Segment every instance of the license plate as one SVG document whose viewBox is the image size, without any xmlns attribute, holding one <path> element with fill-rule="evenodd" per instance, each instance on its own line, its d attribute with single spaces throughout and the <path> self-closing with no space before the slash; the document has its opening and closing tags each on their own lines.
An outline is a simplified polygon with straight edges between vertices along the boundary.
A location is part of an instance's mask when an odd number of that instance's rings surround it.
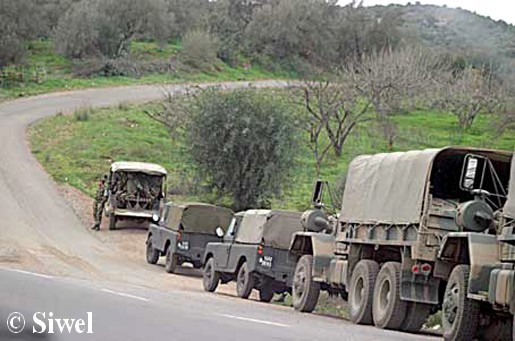
<svg viewBox="0 0 515 341">
<path fill-rule="evenodd" d="M 273 257 L 271 256 L 263 256 L 258 259 L 259 264 L 263 267 L 267 267 L 270 268 L 272 267 Z"/>
<path fill-rule="evenodd" d="M 177 244 L 178 249 L 183 250 L 189 250 L 189 242 L 187 241 L 182 241 Z"/>
</svg>

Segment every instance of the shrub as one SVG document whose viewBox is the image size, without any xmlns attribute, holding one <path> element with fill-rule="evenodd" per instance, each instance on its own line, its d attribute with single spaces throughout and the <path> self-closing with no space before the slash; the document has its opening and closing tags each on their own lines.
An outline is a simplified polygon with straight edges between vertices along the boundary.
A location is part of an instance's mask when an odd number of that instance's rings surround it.
<svg viewBox="0 0 515 341">
<path fill-rule="evenodd" d="M 238 210 L 268 206 L 270 198 L 280 193 L 282 183 L 286 180 L 295 159 L 295 133 L 288 108 L 269 95 L 247 90 L 237 90 L 227 93 L 214 90 L 207 90 L 197 97 L 189 128 L 189 143 L 193 160 L 209 185 L 221 197 L 227 194 L 233 198 L 233 209 Z"/>
<path fill-rule="evenodd" d="M 206 70 L 207 69 L 211 69 L 217 58 L 217 52 L 219 43 L 217 38 L 205 31 L 199 30 L 194 30 L 186 33 L 182 42 L 182 49 L 180 53 L 180 57 L 183 63 L 198 69 Z"/>
</svg>

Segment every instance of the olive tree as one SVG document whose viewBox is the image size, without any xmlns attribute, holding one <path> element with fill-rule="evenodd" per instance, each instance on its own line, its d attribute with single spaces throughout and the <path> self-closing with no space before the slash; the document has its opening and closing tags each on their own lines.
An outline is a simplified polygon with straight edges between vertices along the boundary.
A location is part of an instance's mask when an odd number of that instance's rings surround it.
<svg viewBox="0 0 515 341">
<path fill-rule="evenodd" d="M 295 154 L 295 131 L 288 108 L 269 95 L 251 90 L 237 90 L 229 92 L 222 92 L 212 89 L 200 92 L 196 98 L 189 129 L 188 143 L 191 147 L 191 155 L 201 173 L 211 188 L 219 195 L 230 195 L 233 200 L 233 209 L 238 210 L 267 206 L 269 199 L 278 194 L 294 162 Z"/>
<path fill-rule="evenodd" d="M 127 55 L 130 51 L 130 45 L 133 39 L 139 36 L 151 37 L 159 41 L 164 41 L 170 36 L 171 15 L 164 0 L 83 0 L 72 5 L 63 17 L 59 21 L 55 35 L 56 50 L 67 57 L 76 58 L 81 58 L 93 55 L 101 55 L 108 58 L 117 58 Z"/>
</svg>

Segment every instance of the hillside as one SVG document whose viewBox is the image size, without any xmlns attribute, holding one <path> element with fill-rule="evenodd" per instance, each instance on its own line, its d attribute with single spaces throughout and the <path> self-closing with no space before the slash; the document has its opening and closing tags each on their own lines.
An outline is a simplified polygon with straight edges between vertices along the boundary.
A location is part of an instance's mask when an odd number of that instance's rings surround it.
<svg viewBox="0 0 515 341">
<path fill-rule="evenodd" d="M 409 44 L 419 42 L 424 45 L 433 48 L 458 56 L 469 58 L 477 62 L 508 62 L 512 69 L 515 65 L 515 27 L 501 20 L 497 21 L 470 11 L 458 8 L 457 9 L 432 5 L 409 4 L 405 6 L 395 5 L 373 7 L 378 16 L 388 11 L 396 13 L 400 16 L 402 24 L 399 29 Z"/>
</svg>

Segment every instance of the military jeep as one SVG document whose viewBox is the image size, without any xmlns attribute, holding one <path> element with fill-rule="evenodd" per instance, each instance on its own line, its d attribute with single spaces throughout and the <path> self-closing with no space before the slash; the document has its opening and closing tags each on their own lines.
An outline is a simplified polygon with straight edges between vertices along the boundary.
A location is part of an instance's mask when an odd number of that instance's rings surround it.
<svg viewBox="0 0 515 341">
<path fill-rule="evenodd" d="M 300 219 L 301 214 L 297 212 L 274 210 L 251 210 L 237 213 L 222 242 L 208 244 L 205 252 L 203 274 L 203 285 L 205 290 L 211 292 L 215 291 L 219 283 L 225 284 L 231 281 L 237 281 L 237 295 L 242 298 L 248 298 L 254 288 L 259 290 L 259 299 L 264 302 L 270 302 L 275 293 L 289 292 L 291 288 L 292 278 L 295 261 L 288 258 L 288 249 L 293 234 L 302 230 Z"/>
<path fill-rule="evenodd" d="M 146 244 L 146 261 L 151 264 L 156 264 L 160 256 L 165 256 L 165 271 L 172 274 L 182 263 L 191 263 L 194 268 L 200 268 L 202 264 L 202 257 L 207 243 L 219 241 L 231 222 L 233 215 L 232 211 L 222 207 L 201 203 L 167 203 L 160 218 L 158 223 L 150 225 L 148 232 Z"/>
<path fill-rule="evenodd" d="M 137 162 L 114 162 L 111 166 L 108 178 L 108 197 L 106 205 L 105 213 L 109 218 L 109 229 L 114 230 L 118 221 L 123 219 L 142 220 L 150 221 L 154 218 L 158 216 L 166 195 L 166 179 L 167 173 L 165 169 L 159 165 L 149 163 Z"/>
<path fill-rule="evenodd" d="M 330 219 L 322 209 L 309 210 L 303 217 L 309 228 L 293 237 L 290 252 L 298 259 L 293 282 L 292 296 L 295 309 L 308 312 L 315 308 L 320 290 L 327 290 L 339 293 L 349 301 L 350 319 L 357 324 L 373 324 L 381 328 L 413 332 L 418 331 L 431 313 L 441 309 L 445 340 L 470 340 L 479 338 L 511 340 L 515 298 L 515 250 L 513 233 L 515 216 L 515 160 L 512 152 L 458 147 L 358 156 L 349 166 L 340 214 Z"/>
</svg>

